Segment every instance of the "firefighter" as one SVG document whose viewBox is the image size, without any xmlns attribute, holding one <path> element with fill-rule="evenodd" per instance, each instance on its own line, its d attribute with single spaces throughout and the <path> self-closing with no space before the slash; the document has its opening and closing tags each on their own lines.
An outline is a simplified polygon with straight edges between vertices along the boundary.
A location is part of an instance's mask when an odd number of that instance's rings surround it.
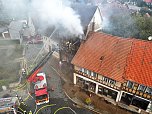
<svg viewBox="0 0 152 114">
<path fill-rule="evenodd" d="M 32 111 L 30 109 L 29 114 L 32 114 Z"/>
<path fill-rule="evenodd" d="M 23 77 L 26 76 L 26 69 L 22 68 L 22 75 Z"/>
</svg>

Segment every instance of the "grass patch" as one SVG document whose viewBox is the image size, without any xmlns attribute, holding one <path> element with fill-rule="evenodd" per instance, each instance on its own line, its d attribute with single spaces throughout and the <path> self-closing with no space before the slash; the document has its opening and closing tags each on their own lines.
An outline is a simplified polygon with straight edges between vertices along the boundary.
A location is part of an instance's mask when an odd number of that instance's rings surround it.
<svg viewBox="0 0 152 114">
<path fill-rule="evenodd" d="M 0 49 L 0 59 L 1 57 L 0 66 L 0 90 L 1 90 L 3 85 L 8 86 L 10 83 L 17 82 L 19 78 L 20 62 L 21 61 L 16 61 L 14 60 L 18 59 L 22 57 L 23 48 L 22 46 L 17 44 L 7 48 Z"/>
<path fill-rule="evenodd" d="M 7 86 L 8 87 L 9 82 L 6 80 L 0 80 L 0 91 L 2 91 L 2 86 Z"/>
</svg>

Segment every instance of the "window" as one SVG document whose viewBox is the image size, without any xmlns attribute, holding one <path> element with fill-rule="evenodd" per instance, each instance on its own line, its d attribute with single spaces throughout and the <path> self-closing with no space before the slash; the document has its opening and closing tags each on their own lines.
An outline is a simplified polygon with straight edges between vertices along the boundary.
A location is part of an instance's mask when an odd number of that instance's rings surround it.
<svg viewBox="0 0 152 114">
<path fill-rule="evenodd" d="M 96 77 L 97 75 L 97 73 L 93 72 L 93 76 Z"/>
<path fill-rule="evenodd" d="M 152 95 L 152 88 L 147 87 L 145 92 Z"/>
<path fill-rule="evenodd" d="M 84 73 L 87 74 L 87 69 L 84 69 Z"/>
<path fill-rule="evenodd" d="M 98 74 L 94 72 L 91 72 L 91 76 L 92 76 L 96 77 Z"/>
<path fill-rule="evenodd" d="M 104 77 L 103 76 L 103 80 L 106 82 L 108 82 L 108 78 Z"/>
<path fill-rule="evenodd" d="M 104 92 L 107 93 L 108 93 L 108 89 L 104 89 Z"/>
<path fill-rule="evenodd" d="M 40 96 L 36 96 L 36 100 L 43 100 L 47 98 L 49 96 L 46 94 Z"/>
<path fill-rule="evenodd" d="M 115 84 L 117 82 L 114 80 L 109 80 L 110 85 L 111 84 Z"/>
<path fill-rule="evenodd" d="M 94 77 L 98 76 L 98 74 L 89 70 L 88 70 L 84 68 L 80 68 L 80 71 L 84 73 L 89 75 L 90 76 L 94 76 Z"/>
<path fill-rule="evenodd" d="M 127 86 L 129 88 L 133 88 L 134 84 L 133 82 L 128 81 Z"/>
<path fill-rule="evenodd" d="M 80 68 L 80 71 L 83 72 L 84 72 L 84 68 Z"/>
<path fill-rule="evenodd" d="M 117 82 L 114 80 L 109 78 L 103 77 L 103 81 L 104 81 L 111 84 L 115 84 Z"/>
<path fill-rule="evenodd" d="M 138 88 L 139 91 L 144 92 L 145 88 L 145 86 L 143 85 L 139 85 Z"/>
<path fill-rule="evenodd" d="M 88 70 L 88 75 L 91 76 L 91 72 L 92 71 Z"/>
</svg>

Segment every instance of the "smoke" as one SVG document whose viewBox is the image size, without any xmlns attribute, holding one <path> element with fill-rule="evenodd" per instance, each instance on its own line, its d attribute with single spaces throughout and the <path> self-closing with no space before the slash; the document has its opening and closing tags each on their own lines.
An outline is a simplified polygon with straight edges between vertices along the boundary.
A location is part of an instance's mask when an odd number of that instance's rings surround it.
<svg viewBox="0 0 152 114">
<path fill-rule="evenodd" d="M 25 14 L 25 15 L 29 14 L 36 19 L 38 19 L 39 27 L 39 28 L 44 29 L 45 29 L 50 26 L 53 26 L 60 30 L 64 31 L 64 33 L 75 35 L 83 34 L 83 30 L 79 16 L 70 6 L 71 5 L 70 1 L 66 0 L 62 1 L 64 0 L 30 0 L 32 1 L 26 0 L 2 0 L 5 11 L 9 12 L 10 15 L 16 17 L 20 17 L 21 14 Z"/>
<path fill-rule="evenodd" d="M 111 34 L 116 36 L 125 37 L 136 37 L 138 33 L 138 30 L 134 16 L 131 11 L 133 11 L 128 8 L 128 7 L 122 4 L 117 3 L 113 2 L 115 3 L 107 3 L 100 6 L 100 9 L 102 13 L 103 23 L 102 22 L 103 32 Z"/>
</svg>

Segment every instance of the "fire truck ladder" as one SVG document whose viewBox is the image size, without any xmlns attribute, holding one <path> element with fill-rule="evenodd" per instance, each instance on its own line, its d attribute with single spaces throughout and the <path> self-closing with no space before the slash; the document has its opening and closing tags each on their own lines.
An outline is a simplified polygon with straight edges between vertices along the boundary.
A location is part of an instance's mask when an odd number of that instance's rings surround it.
<svg viewBox="0 0 152 114">
<path fill-rule="evenodd" d="M 28 74 L 27 75 L 27 80 L 30 82 L 32 82 L 36 75 L 41 69 L 49 59 L 53 53 L 55 51 L 51 51 L 44 56 L 39 62 L 38 58 L 39 59 L 41 58 L 38 56 L 43 55 L 44 49 L 44 44 L 43 46 L 37 55 L 35 59 L 32 64 L 32 66 L 35 66 L 32 70 L 30 69 Z M 55 28 L 49 38 L 51 38 L 57 29 Z M 35 65 L 37 62 L 38 64 L 36 66 Z"/>
<path fill-rule="evenodd" d="M 50 51 L 47 55 L 43 56 L 45 57 L 41 59 L 39 63 L 35 66 L 33 70 L 31 71 L 30 72 L 27 77 L 27 80 L 30 82 L 32 82 L 36 75 L 46 63 L 50 58 L 53 53 L 53 51 Z"/>
</svg>

